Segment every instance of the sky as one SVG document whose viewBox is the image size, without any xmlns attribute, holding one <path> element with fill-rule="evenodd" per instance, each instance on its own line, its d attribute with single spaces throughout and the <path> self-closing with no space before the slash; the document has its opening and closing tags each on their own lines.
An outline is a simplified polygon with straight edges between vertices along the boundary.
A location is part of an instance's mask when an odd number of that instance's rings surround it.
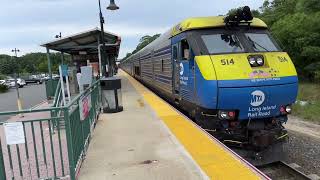
<svg viewBox="0 0 320 180">
<path fill-rule="evenodd" d="M 91 29 L 99 26 L 98 5 L 98 0 L 20 0 L 16 1 L 8 0 L 1 0 L 0 13 L 0 54 L 7 54 L 12 55 L 11 49 L 18 48 L 20 51 L 20 56 L 27 53 L 34 52 L 45 52 L 45 48 L 39 46 L 42 44 L 54 40 L 54 36 L 61 32 L 63 37 Z M 105 20 L 105 30 L 121 36 L 122 41 L 119 58 L 125 57 L 126 53 L 134 50 L 139 41 L 140 37 L 147 35 L 153 35 L 159 33 L 163 33 L 184 19 L 190 17 L 213 16 L 226 14 L 229 9 L 247 5 L 254 9 L 258 9 L 262 4 L 264 0 L 165 0 L 114 0 L 120 9 L 116 11 L 110 11 L 105 9 L 109 4 L 109 0 L 101 0 L 103 13 Z"/>
</svg>

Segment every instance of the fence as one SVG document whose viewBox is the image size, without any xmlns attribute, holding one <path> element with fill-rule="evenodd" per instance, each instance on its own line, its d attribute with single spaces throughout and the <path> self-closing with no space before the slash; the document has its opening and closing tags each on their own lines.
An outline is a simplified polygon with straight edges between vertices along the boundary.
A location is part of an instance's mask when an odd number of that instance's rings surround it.
<svg viewBox="0 0 320 180">
<path fill-rule="evenodd" d="M 61 107 L 55 107 L 9 112 L 1 112 L 0 116 L 10 115 L 14 117 L 20 116 L 20 114 L 24 114 L 24 118 L 11 118 L 4 123 L 0 123 L 0 179 L 69 179 L 74 180 L 76 178 L 90 141 L 92 131 L 98 117 L 101 107 L 101 92 L 98 80 L 84 92 L 75 97 L 67 106 Z M 15 143 L 14 136 L 19 137 L 21 131 L 23 139 L 18 140 L 23 142 Z M 16 134 L 9 134 L 11 128 L 16 128 Z"/>
</svg>

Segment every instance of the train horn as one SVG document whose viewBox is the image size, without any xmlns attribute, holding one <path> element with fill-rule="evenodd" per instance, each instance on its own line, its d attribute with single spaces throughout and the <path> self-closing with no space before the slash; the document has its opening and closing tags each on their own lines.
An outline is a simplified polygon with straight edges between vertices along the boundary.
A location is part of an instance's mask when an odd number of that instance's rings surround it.
<svg viewBox="0 0 320 180">
<path fill-rule="evenodd" d="M 246 6 L 245 6 L 241 8 L 239 8 L 236 10 L 232 12 L 226 17 L 225 17 L 224 21 L 226 24 L 235 23 L 239 24 L 241 21 L 245 21 L 247 22 L 253 20 L 253 16 L 251 12 L 250 7 Z"/>
</svg>

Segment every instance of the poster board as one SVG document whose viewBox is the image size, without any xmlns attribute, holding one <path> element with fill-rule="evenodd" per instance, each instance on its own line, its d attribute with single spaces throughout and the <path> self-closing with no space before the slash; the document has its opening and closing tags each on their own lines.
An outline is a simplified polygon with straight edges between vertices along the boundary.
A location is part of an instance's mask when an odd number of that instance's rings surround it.
<svg viewBox="0 0 320 180">
<path fill-rule="evenodd" d="M 22 122 L 14 122 L 12 123 L 5 123 L 4 126 L 5 133 L 7 145 L 22 144 L 26 143 L 25 142 L 25 139 L 23 126 Z"/>
<path fill-rule="evenodd" d="M 83 85 L 87 84 L 91 85 L 92 84 L 93 74 L 93 70 L 91 66 L 82 66 L 81 69 L 81 84 Z"/>
<path fill-rule="evenodd" d="M 90 115 L 91 105 L 91 94 L 87 94 L 87 95 L 82 97 L 81 99 L 80 97 L 79 104 L 80 120 L 83 121 Z"/>
</svg>

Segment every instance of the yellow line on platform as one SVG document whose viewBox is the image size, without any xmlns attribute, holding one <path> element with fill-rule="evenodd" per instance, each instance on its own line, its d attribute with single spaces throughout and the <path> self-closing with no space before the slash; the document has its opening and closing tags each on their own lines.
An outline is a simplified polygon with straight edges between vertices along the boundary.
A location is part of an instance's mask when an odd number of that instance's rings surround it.
<svg viewBox="0 0 320 180">
<path fill-rule="evenodd" d="M 185 148 L 200 167 L 208 176 L 211 179 L 227 179 L 234 180 L 264 179 L 261 175 L 253 170 L 247 165 L 230 152 L 220 144 L 214 140 L 198 128 L 184 116 L 178 112 L 164 101 L 137 81 L 121 70 L 121 75 L 124 75 L 141 95 L 142 95 L 144 99 L 156 113 L 158 117 L 162 120 Z"/>
</svg>

